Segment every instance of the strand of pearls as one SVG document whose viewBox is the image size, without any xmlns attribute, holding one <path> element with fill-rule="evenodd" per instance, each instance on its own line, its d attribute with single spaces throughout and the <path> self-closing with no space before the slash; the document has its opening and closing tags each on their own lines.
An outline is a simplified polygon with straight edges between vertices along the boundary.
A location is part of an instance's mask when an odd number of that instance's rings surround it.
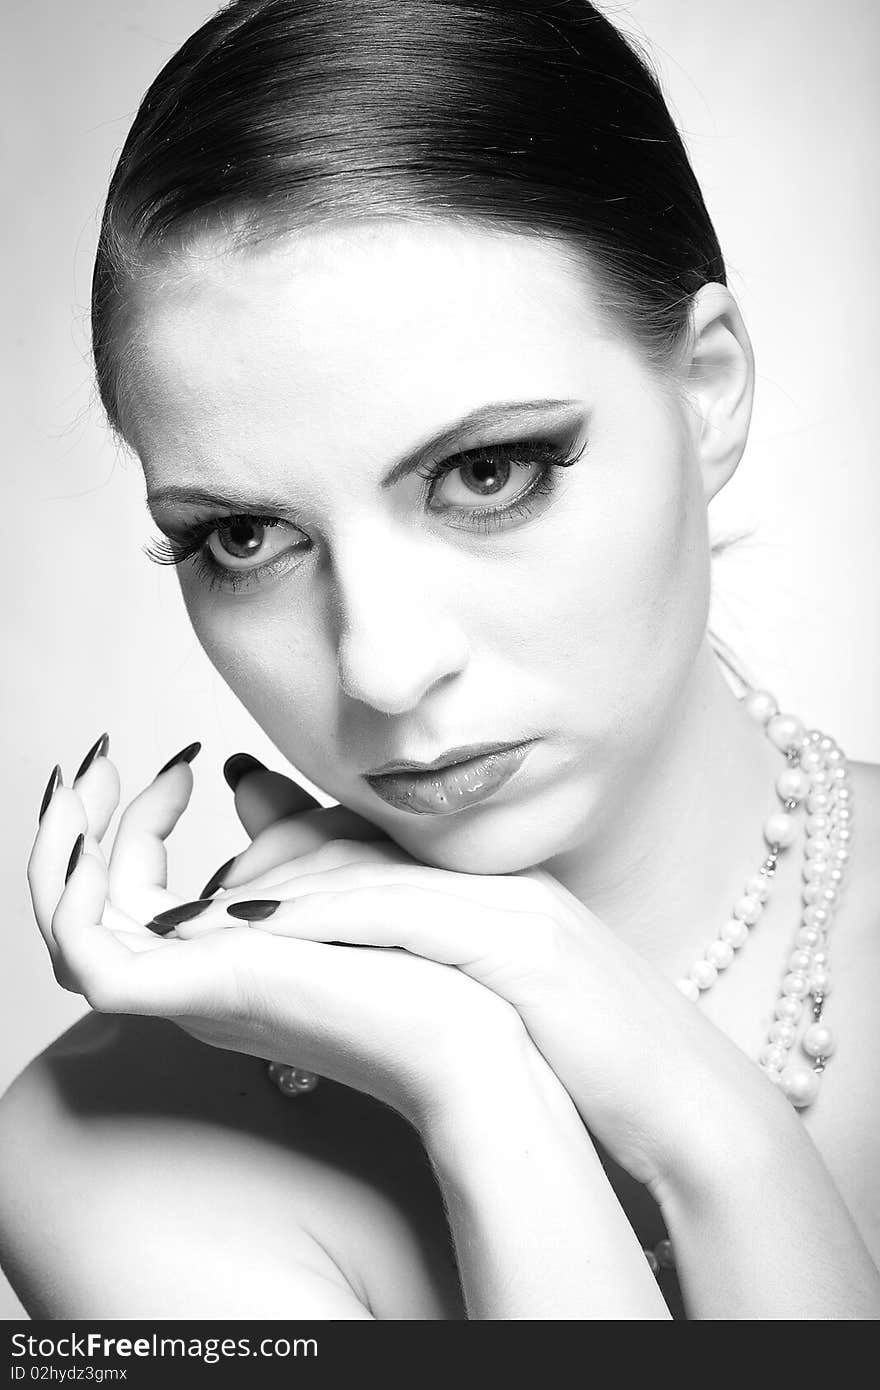
<svg viewBox="0 0 880 1390">
<path fill-rule="evenodd" d="M 793 1105 L 800 1109 L 815 1102 L 827 1060 L 835 1048 L 832 1032 L 821 1020 L 825 998 L 831 988 L 827 936 L 838 902 L 849 857 L 852 832 L 852 791 L 845 757 L 832 738 L 815 729 L 808 733 L 796 715 L 782 714 L 772 693 L 752 689 L 743 697 L 745 709 L 788 760 L 775 783 L 782 808 L 768 817 L 762 830 L 769 850 L 757 874 L 751 877 L 716 939 L 676 984 L 694 1002 L 717 981 L 719 973 L 729 966 L 763 913 L 780 854 L 792 845 L 798 832 L 794 813 L 806 803 L 802 906 L 801 918 L 774 1009 L 774 1021 L 757 1060 L 768 1079 L 780 1086 Z M 806 1062 L 791 1059 L 808 998 L 812 1007 L 812 1020 L 799 1040 Z"/>
<path fill-rule="evenodd" d="M 676 985 L 694 1002 L 717 981 L 719 972 L 728 967 L 758 921 L 767 900 L 780 853 L 791 846 L 798 834 L 794 814 L 804 802 L 806 811 L 801 917 L 793 948 L 788 957 L 768 1036 L 757 1061 L 770 1082 L 778 1084 L 795 1108 L 805 1108 L 815 1102 L 828 1059 L 835 1049 L 835 1037 L 822 1020 L 825 999 L 831 987 L 827 938 L 839 900 L 852 846 L 853 794 L 845 755 L 832 738 L 816 729 L 807 732 L 798 717 L 780 713 L 775 696 L 764 690 L 749 690 L 743 698 L 746 710 L 788 760 L 775 785 L 783 807 L 768 818 L 763 829 L 769 851 L 758 872 L 748 880 L 731 916 L 705 954 Z M 675 1252 L 668 1237 L 643 1251 L 653 1272 L 659 1277 L 665 1269 L 675 1269 Z M 790 1060 L 809 1001 L 812 1016 L 800 1036 L 800 1048 L 807 1061 Z"/>
</svg>

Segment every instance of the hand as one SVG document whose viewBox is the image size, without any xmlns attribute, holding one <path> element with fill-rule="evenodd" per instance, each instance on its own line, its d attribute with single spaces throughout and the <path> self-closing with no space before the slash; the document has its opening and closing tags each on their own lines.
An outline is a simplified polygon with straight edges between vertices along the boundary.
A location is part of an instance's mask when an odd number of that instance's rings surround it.
<svg viewBox="0 0 880 1390">
<path fill-rule="evenodd" d="M 180 762 L 160 775 L 124 809 L 108 861 L 100 845 L 119 800 L 119 776 L 109 758 L 98 756 L 73 788 L 58 787 L 41 821 L 27 868 L 34 910 L 60 985 L 83 995 L 96 1011 L 166 1017 L 203 1043 L 261 1057 L 289 1060 L 377 1097 L 421 1129 L 448 1087 L 448 1076 L 483 1065 L 488 1073 L 528 1041 L 517 1011 L 458 970 L 399 950 L 357 950 L 257 933 L 244 925 L 193 939 L 157 936 L 143 922 L 182 901 L 167 889 L 165 840 L 189 801 L 194 780 L 189 765 Z M 66 884 L 65 875 L 72 844 L 81 833 L 84 847 Z"/>
<path fill-rule="evenodd" d="M 280 903 L 270 916 L 252 922 L 253 930 L 309 941 L 397 947 L 458 970 L 516 1009 L 532 1040 L 573 1099 L 585 1124 L 625 1169 L 658 1192 L 670 1171 L 681 1171 L 698 1151 L 699 1126 L 734 1123 L 735 1112 L 763 1117 L 776 1106 L 787 1120 L 789 1109 L 751 1061 L 665 979 L 635 953 L 545 870 L 533 869 L 499 877 L 463 874 L 422 866 L 390 842 L 375 844 L 338 840 L 273 866 L 240 888 L 224 891 L 214 906 L 177 930 L 188 937 L 201 937 L 225 926 L 232 906 L 254 899 Z M 730 1102 L 741 1097 L 739 1112 Z"/>
</svg>

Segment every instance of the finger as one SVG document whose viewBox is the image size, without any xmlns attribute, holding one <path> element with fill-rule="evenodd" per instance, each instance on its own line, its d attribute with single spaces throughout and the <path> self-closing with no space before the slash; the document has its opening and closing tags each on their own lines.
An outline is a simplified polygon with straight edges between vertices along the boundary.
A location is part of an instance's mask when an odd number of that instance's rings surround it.
<svg viewBox="0 0 880 1390">
<path fill-rule="evenodd" d="M 113 815 L 118 806 L 120 797 L 120 781 L 118 771 L 106 752 L 98 752 L 88 763 L 84 770 L 75 776 L 72 786 L 82 799 L 89 825 L 89 834 L 97 845 L 104 838 Z M 87 852 L 94 852 L 91 846 L 86 845 Z"/>
<path fill-rule="evenodd" d="M 400 948 L 442 964 L 453 965 L 479 979 L 484 963 L 521 959 L 535 946 L 535 914 L 464 902 L 458 895 L 397 882 L 380 890 L 361 888 L 339 891 L 314 891 L 284 901 L 270 917 L 250 923 L 252 928 L 278 936 L 291 936 L 303 941 Z"/>
<path fill-rule="evenodd" d="M 368 842 L 388 839 L 383 831 L 347 808 L 339 806 L 328 808 L 319 807 L 293 814 L 265 827 L 251 845 L 233 860 L 222 877 L 222 888 L 231 889 L 249 883 L 285 864 L 322 848 L 328 841 L 341 840 Z"/>
<path fill-rule="evenodd" d="M 102 920 L 109 884 L 107 869 L 96 857 L 82 853 L 65 887 L 51 921 L 51 930 L 68 983 L 64 987 L 83 994 L 92 1007 L 101 1012 L 134 1013 L 157 1016 L 186 1013 L 214 984 L 191 955 L 185 960 L 182 954 L 188 948 L 176 940 L 160 939 L 134 927 L 130 933 L 110 930 Z"/>
<path fill-rule="evenodd" d="M 286 860 L 255 878 L 250 878 L 238 888 L 224 889 L 212 904 L 208 900 L 210 895 L 205 892 L 191 905 L 194 909 L 189 919 L 175 924 L 180 935 L 191 938 L 229 925 L 223 914 L 230 903 L 247 900 L 260 896 L 287 896 L 299 889 L 294 887 L 307 878 L 316 880 L 305 885 L 305 891 L 326 886 L 322 876 L 332 869 L 355 866 L 359 869 L 382 867 L 386 870 L 392 870 L 405 864 L 416 865 L 415 861 L 391 841 L 367 843 L 347 840 L 330 840 L 297 858 Z M 357 886 L 363 878 L 356 875 L 344 886 Z"/>
<path fill-rule="evenodd" d="M 72 789 L 58 786 L 42 817 L 27 865 L 27 879 L 36 922 L 54 963 L 58 955 L 51 929 L 52 916 L 64 886 L 65 874 L 74 842 L 79 834 L 87 835 L 89 828 L 85 808 L 79 794 Z"/>
<path fill-rule="evenodd" d="M 120 818 L 109 862 L 109 895 L 114 903 L 135 920 L 144 921 L 180 902 L 180 897 L 167 892 L 167 852 L 165 842 L 189 803 L 194 783 L 192 770 L 187 762 L 180 762 L 158 775 L 153 782 L 131 801 Z"/>
<path fill-rule="evenodd" d="M 320 807 L 318 800 L 289 777 L 266 768 L 250 755 L 238 754 L 227 760 L 223 772 L 234 792 L 236 813 L 249 836 L 252 840 L 269 825 L 285 816 Z"/>
</svg>

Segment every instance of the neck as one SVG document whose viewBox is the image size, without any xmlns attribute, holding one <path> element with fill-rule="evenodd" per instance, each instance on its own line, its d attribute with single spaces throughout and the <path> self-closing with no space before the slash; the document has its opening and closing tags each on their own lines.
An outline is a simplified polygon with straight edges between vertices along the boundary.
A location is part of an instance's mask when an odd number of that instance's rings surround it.
<svg viewBox="0 0 880 1390">
<path fill-rule="evenodd" d="M 767 815 L 781 808 L 773 783 L 786 764 L 783 756 L 768 740 L 762 728 L 749 717 L 728 684 L 708 643 L 704 643 L 690 678 L 648 765 L 640 764 L 636 789 L 629 784 L 591 840 L 546 862 L 544 867 L 626 942 L 671 978 L 684 973 L 727 919 L 748 878 L 757 871 L 767 850 L 762 828 Z"/>
</svg>

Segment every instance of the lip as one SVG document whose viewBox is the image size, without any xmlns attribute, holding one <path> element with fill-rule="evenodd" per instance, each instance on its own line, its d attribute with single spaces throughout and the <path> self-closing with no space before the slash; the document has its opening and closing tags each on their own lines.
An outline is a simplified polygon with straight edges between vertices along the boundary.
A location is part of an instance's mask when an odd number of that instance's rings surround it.
<svg viewBox="0 0 880 1390">
<path fill-rule="evenodd" d="M 442 761 L 431 764 L 400 762 L 385 765 L 387 770 L 365 775 L 365 779 L 379 797 L 394 807 L 414 814 L 449 815 L 481 802 L 493 795 L 516 774 L 536 740 L 529 740 L 519 744 L 480 745 L 446 751 Z"/>
</svg>

